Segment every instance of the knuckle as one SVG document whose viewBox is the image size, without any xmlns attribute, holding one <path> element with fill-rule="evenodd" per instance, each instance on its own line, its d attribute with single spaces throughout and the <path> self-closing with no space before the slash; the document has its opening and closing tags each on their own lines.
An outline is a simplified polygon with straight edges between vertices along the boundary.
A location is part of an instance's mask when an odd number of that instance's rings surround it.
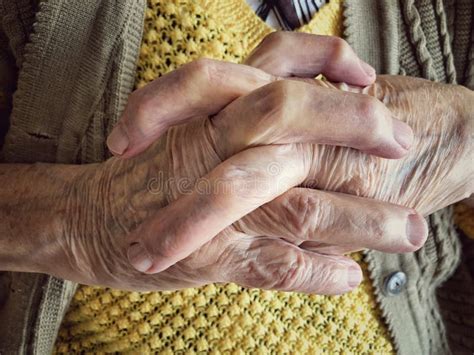
<svg viewBox="0 0 474 355">
<path fill-rule="evenodd" d="M 379 101 L 373 97 L 368 95 L 364 95 L 360 97 L 359 96 L 358 108 L 359 114 L 365 118 L 372 117 L 373 117 L 378 113 L 379 109 Z"/>
<path fill-rule="evenodd" d="M 343 62 L 352 54 L 352 50 L 350 46 L 344 39 L 337 37 L 330 37 L 330 48 L 331 48 L 328 62 L 335 66 L 336 66 Z"/>
<path fill-rule="evenodd" d="M 383 210 L 374 211 L 369 215 L 368 213 L 365 219 L 365 223 L 361 226 L 361 230 L 369 232 L 370 234 L 371 241 L 377 244 L 383 241 L 385 235 L 390 232 L 388 228 L 390 224 L 391 218 L 390 214 Z"/>
<path fill-rule="evenodd" d="M 208 194 L 210 199 L 215 199 L 230 198 L 230 196 L 245 196 L 245 201 L 250 205 L 257 206 L 266 192 L 256 188 L 255 182 L 262 183 L 268 180 L 264 171 L 258 167 L 248 166 L 232 163 L 230 163 L 219 169 L 219 177 L 213 187 L 209 187 L 211 194 Z"/>
<path fill-rule="evenodd" d="M 279 31 L 271 33 L 265 37 L 259 46 L 258 50 L 261 54 L 266 53 L 276 53 L 285 52 L 286 48 L 291 45 L 291 41 L 289 41 L 289 34 L 282 31 Z M 269 62 L 268 61 L 266 65 L 271 66 L 272 71 L 277 72 L 283 74 L 287 72 L 288 61 L 283 56 L 278 56 L 278 61 L 274 56 L 268 58 Z"/>
<path fill-rule="evenodd" d="M 304 287 L 311 277 L 313 270 L 312 264 L 307 262 L 303 254 L 297 252 L 293 247 L 285 251 L 276 251 L 278 258 L 271 256 L 253 258 L 245 257 L 243 262 L 244 266 L 240 266 L 241 271 L 234 275 L 233 281 L 248 287 L 254 287 L 271 290 L 276 290 L 293 291 L 300 290 Z"/>
<path fill-rule="evenodd" d="M 206 58 L 200 58 L 188 64 L 187 65 L 187 72 L 190 77 L 183 79 L 188 80 L 200 82 L 202 81 L 207 82 L 211 82 L 216 77 L 217 71 L 217 62 L 214 60 Z"/>
<path fill-rule="evenodd" d="M 246 166 L 239 163 L 229 163 L 222 169 L 219 180 L 225 183 L 236 183 L 236 184 L 249 182 L 256 178 L 260 177 L 262 174 L 261 170 L 254 167 Z"/>
<path fill-rule="evenodd" d="M 319 293 L 326 294 L 332 294 L 340 288 L 341 280 L 341 275 L 345 270 L 341 269 L 343 267 L 337 268 L 331 263 L 323 263 L 318 266 L 318 272 L 313 282 L 316 286 Z"/>
<path fill-rule="evenodd" d="M 360 120 L 359 121 L 361 132 L 364 132 L 363 141 L 366 145 L 371 146 L 379 143 L 383 137 L 387 128 L 386 121 L 384 118 L 384 108 L 382 103 L 373 97 L 368 96 L 360 98 L 358 108 Z"/>
<path fill-rule="evenodd" d="M 294 81 L 280 80 L 267 85 L 263 99 L 259 101 L 258 109 L 262 116 L 270 118 L 273 125 L 283 125 L 287 119 L 292 116 L 290 114 L 291 107 L 297 86 Z"/>
<path fill-rule="evenodd" d="M 327 219 L 328 209 L 332 209 L 330 205 L 314 194 L 304 193 L 296 189 L 295 189 L 288 192 L 282 205 L 284 217 L 288 222 L 288 225 L 295 237 L 301 240 L 307 240 L 308 236 L 316 234 L 318 229 L 321 228 L 321 223 Z"/>
<path fill-rule="evenodd" d="M 143 115 L 147 112 L 148 108 L 152 105 L 152 101 L 149 95 L 147 95 L 142 92 L 145 89 L 139 89 L 139 90 L 132 92 L 129 97 L 127 104 L 127 110 L 132 111 L 135 116 L 139 118 L 144 116 Z"/>
<path fill-rule="evenodd" d="M 400 232 L 403 233 L 404 229 L 399 227 L 406 223 L 404 218 L 400 216 L 398 209 L 394 209 L 390 206 L 386 206 L 381 204 L 371 204 L 371 205 L 355 214 L 351 213 L 342 217 L 349 220 L 353 234 L 364 236 L 360 246 L 373 246 L 377 245 L 381 247 L 384 243 L 386 247 L 391 243 L 398 240 L 403 241 L 402 239 L 393 239 L 393 235 L 399 235 Z"/>
<path fill-rule="evenodd" d="M 165 238 L 162 243 L 159 243 L 159 245 L 153 246 L 149 249 L 152 254 L 153 252 L 152 256 L 160 258 L 164 258 L 164 259 L 176 257 L 180 252 L 179 246 L 178 246 L 176 242 L 175 243 L 176 238 Z"/>
<path fill-rule="evenodd" d="M 145 136 L 149 130 L 153 129 L 157 123 L 155 119 L 150 119 L 150 112 L 154 112 L 155 101 L 155 97 L 146 93 L 143 89 L 139 89 L 131 94 L 128 101 L 126 111 L 128 114 L 124 115 L 122 119 L 123 128 L 128 132 L 137 131 L 141 135 Z"/>
<path fill-rule="evenodd" d="M 307 270 L 310 264 L 307 264 L 304 258 L 301 254 L 295 254 L 291 263 L 283 265 L 274 271 L 274 282 L 271 286 L 272 289 L 287 291 L 295 291 L 300 289 L 306 280 L 306 275 L 311 275 L 311 270 Z"/>
<path fill-rule="evenodd" d="M 286 41 L 287 34 L 285 32 L 281 31 L 276 31 L 269 34 L 263 39 L 262 44 L 271 46 L 272 47 L 281 45 L 284 41 Z"/>
<path fill-rule="evenodd" d="M 284 80 L 280 80 L 273 83 L 269 85 L 269 92 L 267 98 L 272 107 L 281 107 L 285 106 L 286 102 L 289 98 L 291 94 L 294 89 L 294 85 L 289 81 Z"/>
<path fill-rule="evenodd" d="M 295 88 L 294 82 L 287 80 L 280 80 L 273 82 L 267 86 L 268 90 L 269 96 L 274 99 L 276 103 L 287 98 L 288 96 Z"/>
</svg>

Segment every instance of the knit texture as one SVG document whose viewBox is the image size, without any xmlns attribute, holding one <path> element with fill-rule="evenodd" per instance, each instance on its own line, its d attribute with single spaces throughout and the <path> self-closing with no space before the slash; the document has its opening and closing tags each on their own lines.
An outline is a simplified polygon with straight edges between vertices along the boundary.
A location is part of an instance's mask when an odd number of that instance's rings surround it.
<svg viewBox="0 0 474 355">
<path fill-rule="evenodd" d="M 108 352 L 178 354 L 182 353 L 283 354 L 293 353 L 304 354 L 361 354 L 365 353 L 388 354 L 393 352 L 385 328 L 379 325 L 380 315 L 375 305 L 370 282 L 364 281 L 358 289 L 349 294 L 334 297 L 245 289 L 234 284 L 212 285 L 175 292 L 132 293 L 93 287 L 81 286 L 73 299 L 71 307 L 62 326 L 56 346 L 56 353 L 99 352 Z"/>
<path fill-rule="evenodd" d="M 157 352 L 165 354 L 202 352 L 221 353 L 277 354 L 292 353 L 392 353 L 393 349 L 373 296 L 373 289 L 366 273 L 363 283 L 356 291 L 342 296 L 333 297 L 266 291 L 242 288 L 234 284 L 209 286 L 175 292 L 132 293 L 93 287 L 82 286 L 74 298 L 61 330 L 56 347 L 58 353 L 85 351 L 97 352 L 133 352 L 142 353 Z M 141 87 L 158 77 L 194 59 L 205 57 L 240 63 L 271 29 L 256 16 L 244 1 L 163 1 L 149 0 L 137 74 L 137 86 Z M 342 1 L 332 1 L 316 14 L 312 21 L 298 30 L 311 33 L 340 35 L 342 31 Z M 366 271 L 360 255 L 354 256 L 360 262 Z"/>
</svg>

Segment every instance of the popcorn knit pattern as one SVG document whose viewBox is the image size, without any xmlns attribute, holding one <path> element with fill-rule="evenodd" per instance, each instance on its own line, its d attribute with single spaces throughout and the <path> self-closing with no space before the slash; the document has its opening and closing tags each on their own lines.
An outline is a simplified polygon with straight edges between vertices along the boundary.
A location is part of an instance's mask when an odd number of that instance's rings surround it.
<svg viewBox="0 0 474 355">
<path fill-rule="evenodd" d="M 55 349 L 55 353 L 106 353 L 115 352 L 135 354 L 157 353 L 162 354 L 382 354 L 394 354 L 390 337 L 377 306 L 368 274 L 359 254 L 353 256 L 361 264 L 364 271 L 364 281 L 357 290 L 342 296 L 322 296 L 247 289 L 233 284 L 208 286 L 173 292 L 155 292 L 139 293 L 85 286 L 80 286 L 61 327 Z M 136 86 L 141 87 L 158 77 L 201 56 L 240 63 L 271 29 L 256 16 L 244 0 L 148 0 L 144 33 L 138 66 Z M 332 0 L 313 17 L 312 21 L 298 30 L 317 34 L 342 35 L 342 0 Z"/>
</svg>

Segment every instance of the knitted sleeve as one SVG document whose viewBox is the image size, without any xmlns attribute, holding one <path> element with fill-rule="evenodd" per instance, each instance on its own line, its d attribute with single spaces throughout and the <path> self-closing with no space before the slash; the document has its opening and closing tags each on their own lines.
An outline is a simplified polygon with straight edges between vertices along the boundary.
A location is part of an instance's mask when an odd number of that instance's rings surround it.
<svg viewBox="0 0 474 355">
<path fill-rule="evenodd" d="M 400 40 L 400 70 L 409 75 L 421 76 L 437 81 L 460 84 L 474 89 L 474 3 L 470 0 L 432 0 L 428 1 L 418 0 L 401 0 Z"/>
<path fill-rule="evenodd" d="M 7 38 L 1 27 L 0 28 L 0 150 L 3 143 L 3 141 L 8 128 L 10 112 L 11 112 L 11 105 L 12 95 L 15 85 L 16 71 L 11 53 L 9 49 L 8 39 Z"/>
<path fill-rule="evenodd" d="M 446 2 L 447 27 L 452 48 L 454 64 L 458 83 L 467 86 L 474 91 L 474 2 L 471 0 L 451 0 Z"/>
<path fill-rule="evenodd" d="M 0 150 L 3 145 L 4 139 L 9 126 L 9 118 L 12 106 L 12 99 L 13 93 L 16 87 L 18 68 L 21 68 L 23 57 L 23 51 L 29 36 L 33 29 L 33 25 L 35 20 L 35 15 L 40 0 L 20 0 L 12 1 L 0 0 Z"/>
<path fill-rule="evenodd" d="M 398 75 L 403 74 L 448 83 L 457 83 L 474 89 L 474 2 L 470 0 L 402 0 L 398 1 L 386 0 L 377 1 L 375 6 L 373 0 L 345 0 L 345 10 L 344 33 L 347 40 L 362 58 L 374 66 L 378 73 Z"/>
</svg>

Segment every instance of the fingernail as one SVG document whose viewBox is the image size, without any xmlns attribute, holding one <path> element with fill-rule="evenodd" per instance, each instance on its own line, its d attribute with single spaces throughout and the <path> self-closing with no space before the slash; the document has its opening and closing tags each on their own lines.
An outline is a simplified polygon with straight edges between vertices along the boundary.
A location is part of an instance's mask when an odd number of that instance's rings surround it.
<svg viewBox="0 0 474 355">
<path fill-rule="evenodd" d="M 428 230 L 427 225 L 425 220 L 422 216 L 417 213 L 409 214 L 406 228 L 407 238 L 411 244 L 417 247 L 421 247 L 425 241 L 427 237 Z"/>
<path fill-rule="evenodd" d="M 406 124 L 402 122 L 397 119 L 393 118 L 393 131 L 394 137 L 397 142 L 403 149 L 408 150 L 411 146 L 413 142 L 414 136 L 412 129 Z"/>
<path fill-rule="evenodd" d="M 118 124 L 112 131 L 107 140 L 107 144 L 109 149 L 112 151 L 111 152 L 117 155 L 122 155 L 125 151 L 127 148 L 129 144 L 129 140 L 127 135 L 124 131 L 121 124 Z"/>
<path fill-rule="evenodd" d="M 352 266 L 349 268 L 348 275 L 348 284 L 351 289 L 352 289 L 358 286 L 362 280 L 362 274 L 361 269 L 357 266 Z"/>
<path fill-rule="evenodd" d="M 128 259 L 132 266 L 139 271 L 144 273 L 148 271 L 152 267 L 153 263 L 147 252 L 140 243 L 133 243 L 129 248 L 127 253 Z"/>
<path fill-rule="evenodd" d="M 372 78 L 376 76 L 376 72 L 374 68 L 372 66 L 365 62 L 359 59 L 361 67 L 368 77 Z"/>
</svg>

